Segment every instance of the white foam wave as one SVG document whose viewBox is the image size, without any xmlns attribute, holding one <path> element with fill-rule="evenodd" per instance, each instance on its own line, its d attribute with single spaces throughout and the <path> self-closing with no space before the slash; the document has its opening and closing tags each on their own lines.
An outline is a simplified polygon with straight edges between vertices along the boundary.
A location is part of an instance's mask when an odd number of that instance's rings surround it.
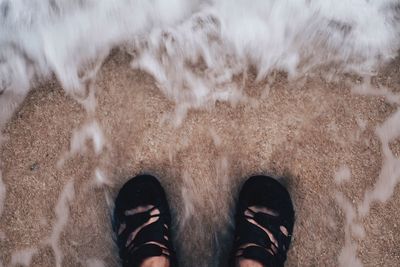
<svg viewBox="0 0 400 267">
<path fill-rule="evenodd" d="M 30 84 L 54 73 L 67 92 L 79 99 L 83 99 L 89 94 L 88 88 L 105 58 L 113 47 L 123 47 L 133 55 L 132 67 L 146 70 L 153 75 L 167 95 L 179 102 L 186 100 L 191 105 L 201 105 L 217 99 L 228 100 L 237 99 L 240 94 L 235 93 L 235 86 L 230 83 L 234 76 L 254 67 L 260 79 L 275 69 L 283 70 L 294 76 L 311 70 L 317 66 L 334 63 L 334 70 L 353 71 L 359 73 L 372 73 L 378 65 L 391 59 L 398 53 L 400 34 L 399 4 L 397 0 L 366 1 L 356 0 L 341 2 L 330 0 L 253 1 L 237 0 L 192 1 L 176 0 L 171 1 L 109 0 L 50 0 L 0 0 L 0 93 L 0 109 L 4 121 L 28 92 Z"/>
</svg>

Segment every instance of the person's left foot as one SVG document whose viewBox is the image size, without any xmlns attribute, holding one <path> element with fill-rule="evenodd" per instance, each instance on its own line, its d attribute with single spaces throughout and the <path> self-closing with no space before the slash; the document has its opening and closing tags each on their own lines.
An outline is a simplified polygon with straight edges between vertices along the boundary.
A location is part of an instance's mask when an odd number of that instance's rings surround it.
<svg viewBox="0 0 400 267">
<path fill-rule="evenodd" d="M 119 254 L 124 266 L 139 266 L 147 259 L 154 257 L 163 256 L 169 259 L 171 266 L 177 266 L 176 261 L 176 256 L 173 249 L 170 237 L 170 213 L 168 203 L 163 189 L 160 183 L 155 177 L 148 175 L 139 175 L 129 180 L 121 189 L 116 199 L 113 220 L 113 227 L 117 237 L 117 243 L 119 250 Z"/>
<path fill-rule="evenodd" d="M 231 257 L 231 261 L 230 266 L 235 266 L 242 260 L 250 260 L 263 266 L 276 267 L 283 267 L 289 247 L 293 230 L 294 222 L 294 214 L 293 205 L 288 191 L 276 180 L 270 177 L 264 176 L 253 176 L 246 181 L 241 190 L 237 206 L 235 239 Z"/>
</svg>

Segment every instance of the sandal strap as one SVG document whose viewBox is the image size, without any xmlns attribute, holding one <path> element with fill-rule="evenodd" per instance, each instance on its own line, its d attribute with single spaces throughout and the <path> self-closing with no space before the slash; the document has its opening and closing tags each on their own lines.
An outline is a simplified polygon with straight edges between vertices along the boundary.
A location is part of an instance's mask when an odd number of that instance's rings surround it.
<svg viewBox="0 0 400 267">
<path fill-rule="evenodd" d="M 246 219 L 242 218 L 239 222 L 240 225 L 237 230 L 237 238 L 235 243 L 235 247 L 239 248 L 240 247 L 247 244 L 256 244 L 264 248 L 268 248 L 270 247 L 272 242 L 270 241 L 268 236 L 267 233 L 256 225 L 250 222 Z"/>
<path fill-rule="evenodd" d="M 128 263 L 134 266 L 139 266 L 144 259 L 155 256 L 164 256 L 170 259 L 170 266 L 175 266 L 176 258 L 175 253 L 172 248 L 171 240 L 164 238 L 169 236 L 169 233 L 167 225 L 166 213 L 161 212 L 154 215 L 150 215 L 153 210 L 158 209 L 156 206 L 146 211 L 137 213 L 130 215 L 126 215 L 124 214 L 122 223 L 125 223 L 126 227 L 119 235 L 119 241 L 118 246 L 124 249 L 120 249 L 120 256 L 124 263 Z M 127 245 L 127 241 L 131 234 L 141 227 L 142 227 L 136 234 L 134 238 Z M 150 219 L 157 217 L 157 220 L 147 225 L 145 225 Z"/>
<path fill-rule="evenodd" d="M 138 232 L 132 241 L 128 245 L 128 250 L 134 250 L 134 249 L 143 245 L 147 243 L 152 242 L 159 244 L 162 246 L 166 247 L 166 250 L 170 250 L 171 246 L 170 242 L 164 237 L 168 235 L 168 233 L 163 225 L 158 222 L 155 222 L 148 225 L 147 225 Z"/>
<path fill-rule="evenodd" d="M 271 232 L 271 233 L 277 241 L 280 248 L 281 248 L 285 253 L 288 248 L 290 244 L 291 238 L 291 233 L 288 233 L 288 235 L 283 234 L 280 228 L 282 226 L 289 230 L 288 223 L 280 217 L 260 212 L 258 212 L 254 214 L 254 218 L 253 218 L 257 223 L 265 228 Z"/>
<path fill-rule="evenodd" d="M 125 228 L 122 233 L 118 234 L 119 238 L 118 246 L 120 247 L 124 247 L 131 233 L 135 231 L 137 229 L 146 224 L 151 218 L 156 216 L 151 216 L 150 213 L 152 211 L 146 211 L 144 212 L 137 213 L 130 215 L 124 215 L 122 220 L 116 224 L 117 228 L 116 227 L 116 232 L 118 232 L 118 226 L 119 228 L 121 224 L 126 224 Z M 159 220 L 161 219 L 160 217 Z"/>
<path fill-rule="evenodd" d="M 238 248 L 242 247 L 248 244 L 254 244 L 242 249 L 237 249 L 235 253 L 242 250 L 242 253 L 236 257 L 242 257 L 258 261 L 265 265 L 274 266 L 283 266 L 283 264 L 286 259 L 286 252 L 290 243 L 290 234 L 287 236 L 282 233 L 279 226 L 284 226 L 288 230 L 287 223 L 279 216 L 275 216 L 262 212 L 255 212 L 249 208 L 246 209 L 249 211 L 250 215 L 245 215 L 244 212 L 238 215 L 237 220 L 237 238 L 235 242 L 235 247 Z M 277 242 L 278 246 L 274 244 L 267 233 L 261 228 L 255 224 L 249 221 L 250 218 L 258 224 L 268 230 L 274 237 Z M 272 261 L 275 265 L 270 265 Z M 269 251 L 273 251 L 272 255 Z"/>
</svg>

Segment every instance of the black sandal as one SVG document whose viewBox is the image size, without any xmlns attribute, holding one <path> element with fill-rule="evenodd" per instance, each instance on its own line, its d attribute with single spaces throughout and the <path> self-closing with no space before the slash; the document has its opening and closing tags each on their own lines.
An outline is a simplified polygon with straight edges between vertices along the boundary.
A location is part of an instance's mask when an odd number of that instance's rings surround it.
<svg viewBox="0 0 400 267">
<path fill-rule="evenodd" d="M 254 260 L 268 267 L 279 267 L 283 266 L 291 240 L 294 222 L 294 214 L 293 205 L 289 194 L 285 187 L 281 185 L 278 181 L 270 177 L 264 176 L 255 176 L 248 179 L 243 186 L 240 193 L 235 219 L 236 223 L 235 239 L 229 266 L 235 266 L 236 261 L 241 258 Z"/>
<path fill-rule="evenodd" d="M 113 227 L 117 237 L 116 240 L 119 250 L 119 254 L 124 266 L 128 267 L 139 266 L 145 259 L 156 256 L 164 256 L 169 259 L 171 267 L 177 266 L 176 256 L 171 243 L 169 231 L 171 218 L 168 203 L 163 189 L 160 183 L 155 177 L 148 175 L 140 175 L 129 180 L 121 189 L 116 199 L 113 220 Z"/>
</svg>

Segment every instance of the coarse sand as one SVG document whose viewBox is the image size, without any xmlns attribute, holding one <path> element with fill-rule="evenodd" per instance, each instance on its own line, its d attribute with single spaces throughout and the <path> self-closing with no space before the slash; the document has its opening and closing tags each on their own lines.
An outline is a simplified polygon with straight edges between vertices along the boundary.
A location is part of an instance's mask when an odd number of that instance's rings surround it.
<svg viewBox="0 0 400 267">
<path fill-rule="evenodd" d="M 221 102 L 205 109 L 191 109 L 180 125 L 174 126 L 175 104 L 166 98 L 157 87 L 152 77 L 145 73 L 127 68 L 130 59 L 123 52 L 114 52 L 104 64 L 96 80 L 96 111 L 90 115 L 75 100 L 67 96 L 56 81 L 45 82 L 33 89 L 3 131 L 5 139 L 1 149 L 1 177 L 6 190 L 3 212 L 0 218 L 0 260 L 4 266 L 100 266 L 119 266 L 117 251 L 113 241 L 111 218 L 113 200 L 124 182 L 131 177 L 140 173 L 151 173 L 159 177 L 167 193 L 173 214 L 173 236 L 181 266 L 225 266 L 230 249 L 233 230 L 232 217 L 238 190 L 247 177 L 254 174 L 266 174 L 280 177 L 292 196 L 296 214 L 295 228 L 286 266 L 357 266 L 360 262 L 365 266 L 400 266 L 400 211 L 400 187 L 395 185 L 393 195 L 385 202 L 372 202 L 370 211 L 364 216 L 359 216 L 357 209 L 364 199 L 365 193 L 373 188 L 379 177 L 383 165 L 382 144 L 375 130 L 399 109 L 400 104 L 381 95 L 364 95 L 353 92 L 347 76 L 340 81 L 328 82 L 317 76 L 304 79 L 304 83 L 289 83 L 285 74 L 277 72 L 273 75 L 273 82 L 255 82 L 251 72 L 243 83 L 248 99 L 236 104 Z M 373 79 L 373 85 L 379 84 L 395 95 L 400 93 L 400 60 L 396 59 Z M 391 152 L 400 159 L 400 138 L 390 141 Z"/>
</svg>

